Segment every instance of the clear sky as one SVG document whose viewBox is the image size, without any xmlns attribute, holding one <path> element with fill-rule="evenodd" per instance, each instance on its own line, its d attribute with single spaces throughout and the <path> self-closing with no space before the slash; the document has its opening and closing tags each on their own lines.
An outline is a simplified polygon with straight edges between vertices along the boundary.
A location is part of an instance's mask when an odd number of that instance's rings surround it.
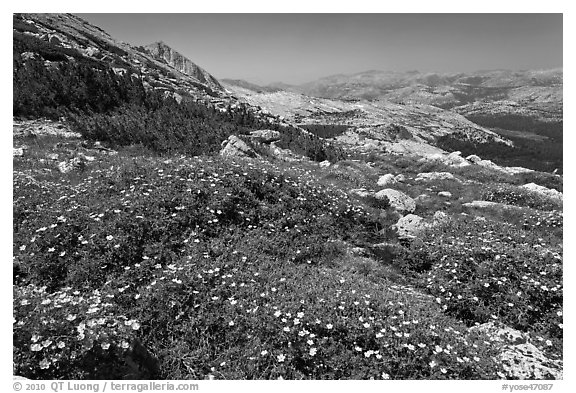
<svg viewBox="0 0 576 393">
<path fill-rule="evenodd" d="M 218 78 L 244 79 L 256 83 L 282 82 L 296 84 L 335 74 L 345 74 L 373 70 L 396 71 L 463 72 L 490 69 L 537 69 L 562 67 L 562 14 L 76 14 L 102 28 L 115 38 L 133 45 L 143 45 L 161 40 Z"/>
</svg>

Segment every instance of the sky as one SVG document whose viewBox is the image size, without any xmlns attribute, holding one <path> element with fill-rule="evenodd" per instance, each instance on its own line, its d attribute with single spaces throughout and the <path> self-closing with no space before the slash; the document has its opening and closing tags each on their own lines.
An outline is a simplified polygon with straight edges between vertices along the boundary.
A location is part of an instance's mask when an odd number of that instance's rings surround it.
<svg viewBox="0 0 576 393">
<path fill-rule="evenodd" d="M 143 45 L 158 41 L 163 41 L 218 78 L 242 79 L 261 84 L 280 82 L 298 84 L 335 74 L 349 74 L 370 70 L 440 72 L 466 72 L 490 69 L 538 69 L 562 67 L 562 14 L 76 14 L 102 28 L 115 38 L 133 45 Z"/>
</svg>

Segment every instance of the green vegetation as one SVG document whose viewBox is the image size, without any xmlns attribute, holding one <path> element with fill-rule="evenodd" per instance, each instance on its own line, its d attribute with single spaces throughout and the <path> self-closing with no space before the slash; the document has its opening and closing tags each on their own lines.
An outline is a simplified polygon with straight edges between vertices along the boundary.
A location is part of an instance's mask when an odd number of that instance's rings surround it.
<svg viewBox="0 0 576 393">
<path fill-rule="evenodd" d="M 14 17 L 14 115 L 20 118 L 64 118 L 81 139 L 51 135 L 15 136 L 15 146 L 28 145 L 24 153 L 13 158 L 13 374 L 37 379 L 508 379 L 492 337 L 468 329 L 491 320 L 519 330 L 551 360 L 562 359 L 563 330 L 562 203 L 525 190 L 521 185 L 532 182 L 562 191 L 562 178 L 541 172 L 512 175 L 477 166 L 457 168 L 404 155 L 375 152 L 347 158 L 343 149 L 324 139 L 346 131 L 346 125 L 304 126 L 310 133 L 284 123 L 265 121 L 244 103 L 219 109 L 180 92 L 152 90 L 134 70 L 116 74 L 111 63 L 86 59 L 79 53 L 24 33 L 35 28 Z M 245 135 L 258 128 L 281 131 L 277 145 L 317 161 L 330 160 L 336 164 L 324 168 L 308 160 L 291 161 L 223 158 L 216 154 L 228 135 Z M 430 224 L 413 240 L 401 239 L 393 226 L 400 217 L 388 200 L 374 197 L 379 176 L 403 174 L 392 187 L 417 200 L 416 212 Z M 447 138 L 440 142 L 469 154 L 479 147 Z M 417 177 L 420 172 L 450 172 L 455 177 L 429 181 Z M 64 174 L 57 170 L 61 163 L 81 158 L 82 165 Z M 488 154 L 502 158 L 510 150 L 494 144 Z M 397 138 L 412 138 L 406 128 L 391 126 Z M 467 202 L 478 200 L 497 202 L 486 207 L 467 207 Z M 90 148 L 95 140 L 118 151 Z M 118 59 L 124 52 L 98 43 Z M 357 115 L 352 111 L 334 115 L 345 119 Z"/>
<path fill-rule="evenodd" d="M 136 144 L 143 146 L 156 154 L 183 153 L 191 155 L 210 154 L 218 151 L 223 140 L 234 134 L 246 134 L 250 131 L 263 128 L 271 128 L 283 131 L 278 145 L 318 161 L 328 160 L 335 161 L 345 156 L 343 151 L 318 137 L 305 134 L 299 129 L 278 123 L 270 124 L 261 120 L 244 104 L 221 111 L 186 96 L 179 102 L 160 91 L 148 90 L 144 87 L 142 76 L 129 68 L 124 73 L 118 74 L 106 63 L 88 59 L 75 50 L 62 47 L 22 33 L 14 32 L 13 116 L 31 118 L 44 117 L 55 119 L 63 116 L 68 119 L 73 130 L 79 132 L 87 139 L 98 140 L 113 148 Z M 33 56 L 22 56 L 26 52 L 30 52 Z"/>
<path fill-rule="evenodd" d="M 364 164 L 348 161 L 326 172 L 311 164 L 293 165 L 202 157 L 138 158 L 121 150 L 117 156 L 101 156 L 83 171 L 55 175 L 43 170 L 50 163 L 38 164 L 38 156 L 67 146 L 51 140 L 15 163 L 14 190 L 14 373 L 33 378 L 117 378 L 200 379 L 204 378 L 375 379 L 494 379 L 504 375 L 488 337 L 469 334 L 466 327 L 495 319 L 530 334 L 552 359 L 561 357 L 562 312 L 561 218 L 542 217 L 544 206 L 533 200 L 530 216 L 519 216 L 508 224 L 490 218 L 479 221 L 465 215 L 427 232 L 421 245 L 403 246 L 387 228 L 398 218 L 385 201 L 350 197 L 340 190 L 357 186 L 355 178 L 336 174 L 358 170 L 366 174 L 367 183 L 382 171 L 361 169 Z M 431 186 L 409 180 L 404 187 L 408 193 Z M 355 256 L 346 251 L 353 246 L 365 247 L 366 257 Z M 459 190 L 446 181 L 440 186 L 457 194 Z M 409 173 L 420 170 L 409 166 L 407 160 L 400 165 Z"/>
</svg>

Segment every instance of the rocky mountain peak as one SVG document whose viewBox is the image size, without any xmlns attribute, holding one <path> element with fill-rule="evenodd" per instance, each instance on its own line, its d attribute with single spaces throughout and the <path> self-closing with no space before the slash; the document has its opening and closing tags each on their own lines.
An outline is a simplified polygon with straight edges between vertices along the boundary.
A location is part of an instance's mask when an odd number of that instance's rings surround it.
<svg viewBox="0 0 576 393">
<path fill-rule="evenodd" d="M 144 47 L 149 53 L 157 59 L 163 61 L 184 74 L 194 77 L 200 82 L 215 90 L 223 91 L 224 89 L 216 78 L 171 47 L 162 41 L 158 41 Z"/>
</svg>

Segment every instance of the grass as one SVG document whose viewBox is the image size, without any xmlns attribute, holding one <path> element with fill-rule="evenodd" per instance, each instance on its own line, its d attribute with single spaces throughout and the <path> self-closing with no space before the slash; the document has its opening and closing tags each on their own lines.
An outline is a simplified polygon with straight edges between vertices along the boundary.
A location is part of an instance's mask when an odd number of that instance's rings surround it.
<svg viewBox="0 0 576 393">
<path fill-rule="evenodd" d="M 152 156 L 140 147 L 122 148 L 117 156 L 97 155 L 84 171 L 60 174 L 50 160 L 39 162 L 49 153 L 69 154 L 77 142 L 38 137 L 25 156 L 14 159 L 14 373 L 31 378 L 102 379 L 373 379 L 493 379 L 506 377 L 488 337 L 468 332 L 468 326 L 496 319 L 532 335 L 536 344 L 554 358 L 562 357 L 561 214 L 534 200 L 508 225 L 486 213 L 485 222 L 464 216 L 427 232 L 421 242 L 410 246 L 399 244 L 389 227 L 399 218 L 387 205 L 376 205 L 368 198 L 350 197 L 345 191 L 359 186 L 374 187 L 378 176 L 393 168 L 394 162 L 375 162 L 373 170 L 353 161 L 324 169 L 311 162 L 292 163 L 258 160 L 226 160 L 216 157 Z M 435 184 L 414 181 L 415 174 L 426 168 L 406 159 L 394 167 L 408 174 L 406 182 L 397 187 L 415 197 L 428 188 L 452 191 L 455 201 L 449 206 L 433 192 L 423 215 L 442 206 L 456 218 L 462 211 L 461 205 L 483 186 L 446 181 Z M 349 247 L 364 247 L 364 256 L 349 254 Z M 450 169 L 457 176 L 467 181 L 460 171 Z"/>
</svg>

